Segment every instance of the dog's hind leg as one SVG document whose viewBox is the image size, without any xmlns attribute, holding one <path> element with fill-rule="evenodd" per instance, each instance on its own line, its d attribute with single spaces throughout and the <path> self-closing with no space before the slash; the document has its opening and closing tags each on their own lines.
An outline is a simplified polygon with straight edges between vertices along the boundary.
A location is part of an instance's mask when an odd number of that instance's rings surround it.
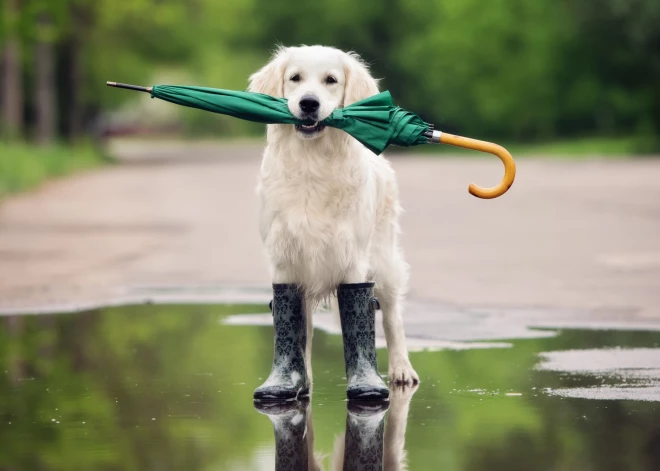
<svg viewBox="0 0 660 471">
<path fill-rule="evenodd" d="M 377 305 L 373 296 L 374 282 L 364 283 L 342 283 L 337 288 L 337 298 L 339 307 L 343 341 L 347 383 L 347 396 L 349 400 L 360 400 L 379 401 L 386 400 L 389 395 L 389 390 L 378 372 L 375 342 L 375 313 Z"/>
</svg>

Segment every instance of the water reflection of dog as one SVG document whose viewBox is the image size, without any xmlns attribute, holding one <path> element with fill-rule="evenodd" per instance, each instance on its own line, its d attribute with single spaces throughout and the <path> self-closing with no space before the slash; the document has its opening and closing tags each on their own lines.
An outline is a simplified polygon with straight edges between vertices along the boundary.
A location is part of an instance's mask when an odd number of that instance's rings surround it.
<svg viewBox="0 0 660 471">
<path fill-rule="evenodd" d="M 391 391 L 390 402 L 348 402 L 345 433 L 336 438 L 329 468 L 335 471 L 381 470 L 390 471 L 405 471 L 407 467 L 405 447 L 405 435 L 410 401 L 417 387 L 396 387 Z M 255 408 L 261 413 L 268 416 L 273 425 L 275 436 L 275 471 L 319 471 L 323 469 L 323 458 L 313 454 L 313 428 L 309 400 L 296 402 L 282 403 L 255 403 Z M 385 418 L 389 407 L 389 414 L 385 428 Z"/>
</svg>

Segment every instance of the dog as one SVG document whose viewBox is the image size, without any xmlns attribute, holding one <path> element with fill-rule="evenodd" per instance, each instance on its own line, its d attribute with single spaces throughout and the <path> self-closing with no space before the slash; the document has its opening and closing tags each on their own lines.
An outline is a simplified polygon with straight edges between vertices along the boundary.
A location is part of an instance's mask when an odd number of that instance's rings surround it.
<svg viewBox="0 0 660 471">
<path fill-rule="evenodd" d="M 302 46 L 298 47 L 279 47 L 266 65 L 250 77 L 248 90 L 287 99 L 289 109 L 295 117 L 314 124 L 304 125 L 271 124 L 267 126 L 267 144 L 263 157 L 257 188 L 260 204 L 260 232 L 272 272 L 273 283 L 295 283 L 305 288 L 307 322 L 307 366 L 311 365 L 312 312 L 319 302 L 333 295 L 338 284 L 376 281 L 375 293 L 380 302 L 388 351 L 388 375 L 391 384 L 416 384 L 420 380 L 409 360 L 402 318 L 402 304 L 408 281 L 408 269 L 398 242 L 400 206 L 395 173 L 386 159 L 373 153 L 344 131 L 324 126 L 321 122 L 335 110 L 379 93 L 378 82 L 371 75 L 367 66 L 357 54 L 323 46 Z"/>
</svg>

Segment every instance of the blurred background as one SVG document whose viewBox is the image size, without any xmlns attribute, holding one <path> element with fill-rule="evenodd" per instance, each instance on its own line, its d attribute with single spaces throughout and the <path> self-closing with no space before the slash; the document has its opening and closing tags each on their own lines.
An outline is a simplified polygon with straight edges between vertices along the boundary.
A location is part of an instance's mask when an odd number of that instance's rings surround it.
<svg viewBox="0 0 660 471">
<path fill-rule="evenodd" d="M 219 138 L 262 135 L 263 127 L 233 119 L 155 103 L 149 97 L 105 88 L 106 79 L 138 84 L 173 83 L 244 89 L 248 75 L 264 63 L 275 45 L 323 44 L 360 52 L 399 105 L 413 110 L 446 131 L 498 141 L 508 144 L 541 145 L 567 153 L 601 152 L 623 154 L 651 153 L 660 149 L 660 2 L 653 0 L 379 0 L 318 0 L 311 2 L 256 0 L 133 0 L 127 3 L 105 0 L 1 0 L 0 19 L 2 134 L 5 148 L 0 159 L 0 194 L 37 181 L 41 163 L 28 163 L 30 156 L 23 146 L 59 144 L 60 151 L 39 150 L 49 155 L 51 168 L 42 169 L 44 173 L 59 173 L 94 161 L 93 149 L 68 151 L 68 163 L 55 164 L 64 145 L 97 140 L 104 136 L 162 132 Z M 31 168 L 20 170 L 6 161 L 10 155 Z M 7 147 L 9 139 L 23 143 Z"/>
</svg>

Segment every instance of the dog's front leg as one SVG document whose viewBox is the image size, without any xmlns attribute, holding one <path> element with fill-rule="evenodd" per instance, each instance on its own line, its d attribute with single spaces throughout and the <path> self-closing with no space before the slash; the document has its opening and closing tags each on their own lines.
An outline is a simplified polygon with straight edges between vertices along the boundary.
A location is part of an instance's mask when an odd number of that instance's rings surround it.
<svg viewBox="0 0 660 471">
<path fill-rule="evenodd" d="M 389 391 L 378 371 L 375 341 L 375 314 L 377 307 L 377 303 L 373 295 L 374 282 L 340 283 L 337 288 L 337 296 L 342 332 L 347 383 L 347 396 L 349 400 L 386 400 L 389 395 Z"/>
<path fill-rule="evenodd" d="M 271 305 L 274 331 L 274 350 L 271 371 L 266 381 L 254 391 L 254 397 L 255 401 L 263 402 L 289 400 L 309 396 L 310 379 L 307 374 L 311 371 L 306 358 L 311 350 L 308 346 L 307 336 L 312 327 L 307 325 L 308 313 L 308 298 L 306 294 L 304 285 L 293 276 L 293 269 L 286 270 L 278 269 L 279 266 L 291 266 L 273 259 L 273 297 Z"/>
<path fill-rule="evenodd" d="M 317 306 L 318 302 L 306 293 L 304 300 L 304 310 L 306 325 L 306 335 L 305 358 L 307 377 L 310 384 L 310 389 L 313 381 L 312 370 L 312 354 L 313 332 L 313 313 Z M 286 264 L 280 264 L 273 271 L 273 283 L 291 283 L 298 284 L 304 287 L 303 283 L 300 282 L 296 276 L 295 271 Z"/>
<path fill-rule="evenodd" d="M 413 368 L 408 356 L 408 352 L 405 335 L 403 321 L 401 315 L 401 299 L 396 289 L 386 287 L 376 288 L 376 295 L 379 299 L 383 316 L 383 326 L 386 338 L 388 353 L 388 374 L 390 383 L 397 384 L 415 384 L 419 383 L 419 377 L 417 373 Z"/>
</svg>

